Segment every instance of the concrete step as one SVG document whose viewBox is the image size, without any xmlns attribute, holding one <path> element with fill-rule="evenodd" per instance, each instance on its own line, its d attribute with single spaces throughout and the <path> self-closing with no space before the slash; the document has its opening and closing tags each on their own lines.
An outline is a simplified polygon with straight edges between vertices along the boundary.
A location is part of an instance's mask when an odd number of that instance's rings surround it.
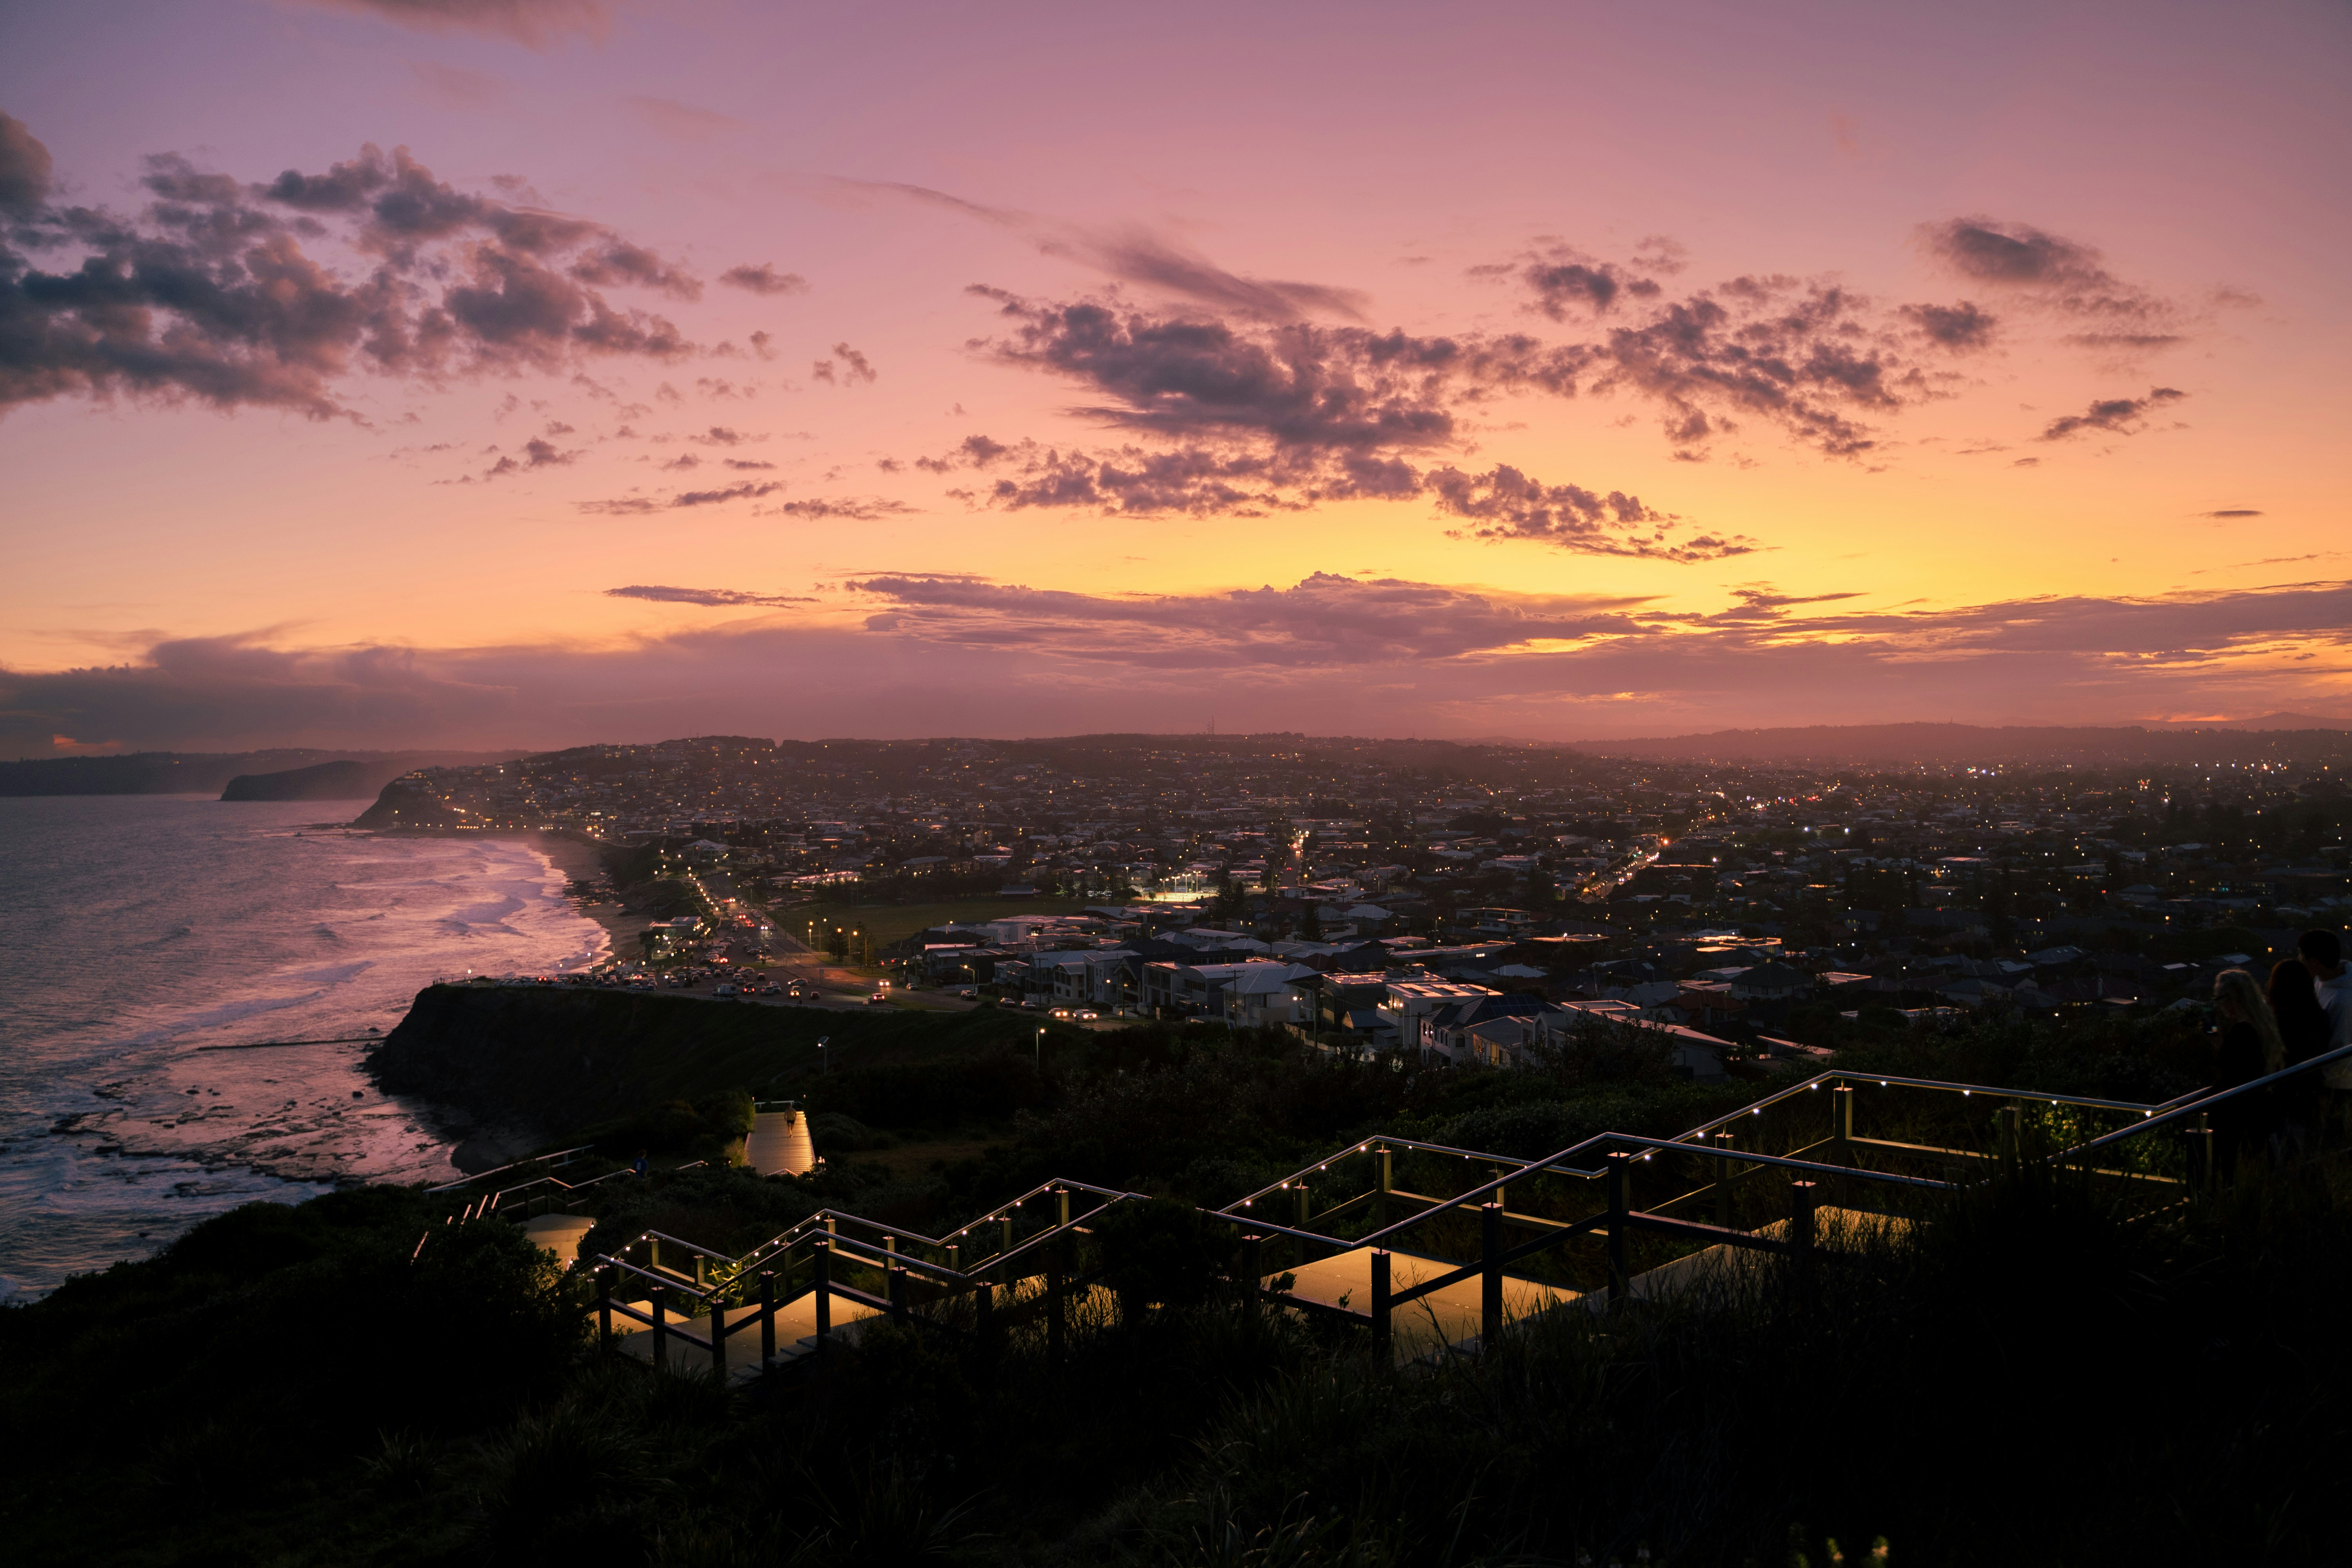
<svg viewBox="0 0 2352 1568">
<path fill-rule="evenodd" d="M 521 1227 L 526 1237 L 538 1247 L 551 1251 L 567 1267 L 576 1262 L 579 1244 L 597 1222 L 591 1217 L 562 1214 L 548 1214 L 533 1217 L 524 1222 Z"/>
<path fill-rule="evenodd" d="M 1475 1350 L 1482 1321 L 1482 1280 L 1474 1276 L 1395 1309 L 1391 1315 L 1391 1352 L 1399 1365 L 1440 1355 L 1448 1349 Z M 1358 1247 L 1286 1271 L 1295 1280 L 1286 1294 L 1298 1300 L 1370 1317 L 1371 1249 Z M 1507 1273 L 1503 1284 L 1505 1321 L 1520 1320 L 1578 1299 L 1576 1291 Z M 1391 1252 L 1391 1290 L 1399 1292 L 1462 1267 L 1456 1261 L 1402 1252 Z M 1282 1275 L 1268 1275 L 1262 1282 L 1270 1289 Z"/>
<path fill-rule="evenodd" d="M 1448 1353 L 1475 1354 L 1482 1327 L 1482 1280 L 1474 1276 L 1392 1310 L 1391 1330 L 1392 1353 L 1398 1365 L 1437 1360 Z M 1295 1280 L 1286 1294 L 1294 1300 L 1370 1319 L 1370 1249 L 1359 1247 L 1287 1271 Z M 1632 1277 L 1627 1295 L 1635 1300 L 1659 1299 L 1689 1288 L 1717 1270 L 1740 1271 L 1757 1267 L 1770 1254 L 1722 1243 Z M 1580 1302 L 1589 1309 L 1607 1306 L 1607 1291 L 1586 1293 L 1507 1273 L 1503 1284 L 1504 1321 L 1518 1321 L 1560 1306 Z M 1825 1206 L 1815 1212 L 1815 1244 L 1825 1248 L 1852 1248 L 1885 1235 L 1898 1234 L 1910 1223 L 1904 1218 Z M 1398 1292 L 1462 1267 L 1462 1261 L 1394 1251 L 1391 1252 L 1391 1288 Z M 1784 1240 L 1790 1226 L 1785 1219 L 1761 1227 L 1752 1234 Z M 1282 1275 L 1273 1273 L 1260 1282 L 1270 1289 Z"/>
<path fill-rule="evenodd" d="M 756 1304 L 725 1309 L 728 1384 L 737 1385 L 757 1379 L 761 1369 L 761 1338 Z M 781 1366 L 816 1352 L 816 1297 L 810 1293 L 778 1308 L 775 1313 L 776 1361 Z M 670 1317 L 667 1321 L 669 1363 L 674 1370 L 706 1371 L 713 1365 L 709 1344 L 709 1316 L 706 1313 L 691 1318 Z M 880 1314 L 878 1309 L 835 1292 L 830 1304 L 833 1335 L 845 1344 L 855 1344 L 859 1324 Z M 649 1362 L 653 1357 L 651 1327 L 615 1311 L 613 1323 L 615 1343 L 624 1352 Z M 638 1300 L 625 1303 L 639 1312 L 651 1313 L 649 1301 Z"/>
</svg>

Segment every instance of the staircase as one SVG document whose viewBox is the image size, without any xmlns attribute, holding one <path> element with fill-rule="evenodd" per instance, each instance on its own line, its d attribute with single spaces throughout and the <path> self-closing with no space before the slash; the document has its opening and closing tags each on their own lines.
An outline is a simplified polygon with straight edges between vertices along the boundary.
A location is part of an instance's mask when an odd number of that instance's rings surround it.
<svg viewBox="0 0 2352 1568">
<path fill-rule="evenodd" d="M 2240 1088 L 2151 1105 L 1946 1082 L 1826 1072 L 1669 1140 L 1607 1132 L 1534 1161 L 1385 1136 L 1368 1139 L 1205 1215 L 1233 1228 L 1248 1300 L 1268 1309 L 1318 1314 L 1370 1327 L 1375 1353 L 1401 1365 L 1476 1352 L 1510 1324 L 1569 1306 L 1593 1311 L 1683 1291 L 1711 1274 L 1756 1268 L 1768 1254 L 1803 1258 L 1855 1250 L 1926 1221 L 1937 1200 L 2045 1142 L 2057 1151 L 2040 1156 L 2166 1206 L 2214 1179 L 2209 1114 L 2220 1103 L 2352 1056 L 2350 1046 Z M 984 1337 L 1014 1321 L 1042 1321 L 1050 1353 L 1058 1353 L 1074 1314 L 1111 1314 L 1092 1221 L 1139 1194 L 1066 1179 L 1041 1184 L 949 1236 L 934 1237 L 825 1209 L 736 1258 L 649 1231 L 613 1254 L 577 1258 L 592 1194 L 549 1172 L 467 1205 L 466 1218 L 515 1217 L 532 1238 L 595 1280 L 594 1322 L 607 1346 L 670 1368 L 712 1369 L 735 1384 L 856 1341 L 877 1317 L 950 1334 Z M 1433 1194 L 1397 1184 L 1400 1167 Z"/>
</svg>

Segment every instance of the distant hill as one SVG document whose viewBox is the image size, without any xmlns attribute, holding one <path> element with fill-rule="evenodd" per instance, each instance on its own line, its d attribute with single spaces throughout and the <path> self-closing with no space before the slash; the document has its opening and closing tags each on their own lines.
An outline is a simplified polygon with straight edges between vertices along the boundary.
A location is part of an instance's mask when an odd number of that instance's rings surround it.
<svg viewBox="0 0 2352 1568">
<path fill-rule="evenodd" d="M 228 802 L 297 801 L 372 799 L 391 780 L 418 765 L 403 761 L 381 762 L 342 760 L 273 773 L 238 775 L 229 780 L 219 799 Z"/>
<path fill-rule="evenodd" d="M 137 752 L 121 755 L 23 760 L 0 763 L 0 796 L 131 795 L 218 795 L 239 775 L 267 775 L 343 760 L 387 767 L 383 779 L 417 767 L 495 763 L 520 754 L 519 751 L 484 752 L 348 751 L 281 749 L 235 753 Z M 379 784 L 343 799 L 373 795 Z M 252 798 L 332 798 L 320 796 Z"/>
<path fill-rule="evenodd" d="M 2326 721 L 2282 714 L 2274 719 L 2306 728 L 2289 728 L 2270 719 L 2198 726 L 2048 727 L 1922 723 L 1729 730 L 1699 734 L 1575 742 L 1574 749 L 1592 754 L 1688 761 L 1799 761 L 1852 765 L 1953 764 L 2040 762 L 2103 764 L 2283 760 L 2322 761 L 2352 755 L 2352 729 Z"/>
</svg>

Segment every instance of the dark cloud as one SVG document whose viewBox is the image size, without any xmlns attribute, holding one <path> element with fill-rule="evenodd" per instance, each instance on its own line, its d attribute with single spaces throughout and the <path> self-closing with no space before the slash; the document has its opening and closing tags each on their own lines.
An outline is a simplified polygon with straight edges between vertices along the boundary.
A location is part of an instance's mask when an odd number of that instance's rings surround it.
<svg viewBox="0 0 2352 1568">
<path fill-rule="evenodd" d="M 814 362 L 812 368 L 812 378 L 833 384 L 856 384 L 861 382 L 871 384 L 879 378 L 865 355 L 850 347 L 846 342 L 836 342 L 831 352 L 842 361 L 838 382 L 833 359 Z"/>
<path fill-rule="evenodd" d="M 265 185 L 247 185 L 170 154 L 150 159 L 143 184 L 152 202 L 133 216 L 79 206 L 19 205 L 0 258 L 0 407 L 64 396 L 194 399 L 218 406 L 278 405 L 321 417 L 345 413 L 338 384 L 360 370 L 421 379 L 558 366 L 591 355 L 671 358 L 693 348 L 665 318 L 614 305 L 600 289 L 624 284 L 686 297 L 698 288 L 687 273 L 592 221 L 539 211 L 456 190 L 400 149 L 387 156 L 373 147 L 318 174 L 289 170 Z M 37 160 L 22 148 L 6 155 L 19 192 L 35 190 Z"/>
<path fill-rule="evenodd" d="M 2026 225 L 1974 216 L 1923 225 L 1917 233 L 1927 251 L 1949 270 L 1969 280 L 2004 290 L 2021 300 L 2070 317 L 2117 323 L 2087 338 L 2092 346 L 2164 346 L 2176 339 L 2165 333 L 2148 334 L 2136 324 L 2166 321 L 2179 314 L 2174 303 L 2115 276 L 2096 249 Z"/>
<path fill-rule="evenodd" d="M 625 516 L 698 508 L 744 500 L 756 500 L 782 490 L 783 484 L 774 481 L 755 482 L 748 481 L 718 489 L 678 492 L 666 499 L 629 497 L 574 503 L 580 511 L 593 515 Z"/>
<path fill-rule="evenodd" d="M 0 213 L 37 213 L 48 195 L 52 176 L 52 158 L 47 147 L 34 136 L 25 123 L 0 111 Z"/>
<path fill-rule="evenodd" d="M 1081 415 L 1165 437 L 1233 436 L 1266 438 L 1284 447 L 1305 449 L 1436 445 L 1453 438 L 1458 377 L 1471 369 L 1472 354 L 1457 342 L 1297 323 L 1262 328 L 1211 317 L 1167 317 L 1102 301 L 1035 302 L 977 285 L 970 291 L 995 301 L 1009 328 L 1004 336 L 976 345 L 998 362 L 1052 373 L 1085 385 L 1108 400 L 1080 406 Z"/>
<path fill-rule="evenodd" d="M 1471 521 L 1461 535 L 1488 541 L 1531 541 L 1578 552 L 1655 558 L 1686 562 L 1719 559 L 1752 552 L 1752 541 L 1706 535 L 1674 540 L 1666 525 L 1675 521 L 1645 506 L 1639 499 L 1615 490 L 1604 495 L 1573 485 L 1545 485 L 1506 464 L 1473 476 L 1447 466 L 1423 477 L 1423 487 L 1442 512 Z"/>
<path fill-rule="evenodd" d="M 1639 601 L 1593 598 L 1514 599 L 1462 589 L 1390 579 L 1363 580 L 1317 572 L 1291 588 L 1244 590 L 1220 595 L 1104 596 L 995 584 L 971 578 L 887 574 L 854 582 L 847 586 L 890 606 L 868 620 L 868 627 L 956 645 L 1006 648 L 1034 647 L 1067 658 L 1172 668 L 1380 665 L 1486 653 L 1539 639 L 1557 640 L 1625 631 L 1630 625 L 1622 611 Z"/>
<path fill-rule="evenodd" d="M 562 451 L 547 439 L 534 438 L 527 442 L 520 456 L 504 455 L 482 477 L 492 479 L 514 473 L 571 464 L 581 455 L 579 451 Z"/>
<path fill-rule="evenodd" d="M 600 0 L 308 0 L 320 7 L 382 16 L 414 30 L 430 32 L 465 31 L 508 38 L 533 47 L 546 47 L 571 32 L 599 39 L 605 35 L 609 21 L 608 7 Z"/>
<path fill-rule="evenodd" d="M 807 291 L 810 286 L 805 279 L 795 273 L 780 273 L 771 262 L 755 265 L 744 264 L 729 268 L 719 275 L 719 282 L 763 296 L 783 295 Z M 764 348 L 769 334 L 754 333 L 752 340 L 756 348 Z"/>
<path fill-rule="evenodd" d="M 1307 510 L 1323 502 L 1351 500 L 1429 500 L 1441 514 L 1471 521 L 1462 534 L 1485 540 L 1537 542 L 1575 552 L 1695 562 L 1746 553 L 1756 547 L 1751 540 L 1700 534 L 1674 538 L 1669 526 L 1680 521 L 1619 490 L 1602 494 L 1571 485 L 1546 486 L 1507 466 L 1472 476 L 1448 465 L 1424 472 L 1404 459 L 1356 451 L 1297 453 L 1235 446 L 1181 445 L 1155 450 L 1130 445 L 1109 450 L 1066 450 L 1027 440 L 1012 446 L 976 434 L 940 457 L 917 458 L 915 467 L 936 473 L 971 471 L 988 476 L 987 482 L 948 492 L 972 504 L 1008 510 L 1073 508 L 1126 516 L 1260 516 Z"/>
<path fill-rule="evenodd" d="M 1258 321 L 1289 321 L 1315 312 L 1360 319 L 1367 301 L 1360 290 L 1328 285 L 1251 278 L 1229 271 L 1170 237 L 1137 225 L 1110 229 L 1089 227 L 977 203 L 929 188 L 902 182 L 835 181 L 844 188 L 914 201 L 1024 236 L 1042 253 L 1081 265 L 1119 280 Z"/>
<path fill-rule="evenodd" d="M 2106 399 L 2094 402 L 2084 414 L 2063 416 L 2051 421 L 2039 438 L 2047 442 L 2063 439 L 2088 430 L 2122 435 L 2137 434 L 2148 412 L 2183 399 L 2189 395 L 2170 387 L 2154 387 L 2144 397 Z"/>
<path fill-rule="evenodd" d="M 1543 250 L 1528 253 L 1511 262 L 1470 268 L 1471 276 L 1517 278 L 1533 297 L 1528 307 L 1559 322 L 1573 316 L 1602 316 L 1622 300 L 1654 298 L 1663 292 L 1657 279 L 1562 246 L 1552 246 Z"/>
<path fill-rule="evenodd" d="M 808 596 L 767 595 L 740 590 L 700 588 L 640 584 L 612 588 L 604 591 L 606 596 L 717 607 L 738 606 L 777 606 L 816 602 Z"/>
<path fill-rule="evenodd" d="M 629 285 L 652 289 L 679 300 L 699 300 L 703 287 L 698 280 L 644 247 L 614 238 L 574 263 L 569 269 L 571 277 L 599 286 Z"/>
<path fill-rule="evenodd" d="M 2196 514 L 2208 519 L 2221 520 L 2254 518 L 2265 515 L 2262 510 L 2253 509 L 2220 509 Z"/>
<path fill-rule="evenodd" d="M 1995 335 L 1997 320 L 1973 303 L 1966 300 L 1948 306 L 1927 304 L 1908 304 L 1899 307 L 1899 314 L 1913 323 L 1929 341 L 1953 352 L 1969 352 L 1988 346 Z"/>
<path fill-rule="evenodd" d="M 813 499 L 783 502 L 772 508 L 763 509 L 760 515 L 790 517 L 804 521 L 842 520 L 868 521 L 915 512 L 918 509 L 896 500 L 879 498 L 846 498 L 843 499 Z"/>
</svg>

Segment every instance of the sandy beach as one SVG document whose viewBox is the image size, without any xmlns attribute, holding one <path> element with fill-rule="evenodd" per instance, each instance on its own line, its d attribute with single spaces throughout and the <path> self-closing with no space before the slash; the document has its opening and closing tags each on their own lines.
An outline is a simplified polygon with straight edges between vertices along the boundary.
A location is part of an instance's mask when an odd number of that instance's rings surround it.
<svg viewBox="0 0 2352 1568">
<path fill-rule="evenodd" d="M 635 963 L 641 955 L 640 939 L 647 918 L 606 897 L 592 901 L 573 900 L 573 907 L 601 925 L 606 935 L 610 958 Z M 601 846 L 583 838 L 555 832 L 542 832 L 530 836 L 530 842 L 570 879 L 598 883 L 602 876 Z"/>
</svg>

